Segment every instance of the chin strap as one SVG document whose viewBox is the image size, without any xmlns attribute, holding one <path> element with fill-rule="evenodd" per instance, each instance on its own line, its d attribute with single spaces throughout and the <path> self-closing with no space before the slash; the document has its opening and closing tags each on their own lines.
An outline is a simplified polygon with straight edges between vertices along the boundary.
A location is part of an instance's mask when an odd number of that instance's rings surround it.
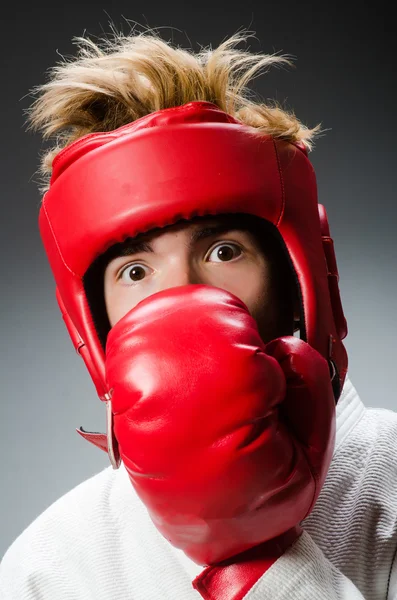
<svg viewBox="0 0 397 600">
<path fill-rule="evenodd" d="M 253 586 L 287 549 L 296 541 L 304 530 L 298 525 L 277 538 L 254 547 L 249 550 L 222 562 L 215 566 L 209 566 L 193 580 L 192 585 L 205 600 L 242 600 Z"/>
<path fill-rule="evenodd" d="M 96 432 L 90 432 L 86 431 L 81 427 L 75 430 L 85 439 L 108 454 L 113 469 L 119 469 L 121 462 L 121 460 L 117 441 L 114 435 L 113 424 L 113 416 L 110 395 L 106 401 L 107 429 L 107 434 Z"/>
<path fill-rule="evenodd" d="M 106 434 L 98 432 L 90 432 L 85 430 L 80 425 L 80 428 L 76 428 L 77 433 L 78 433 L 85 439 L 94 445 L 107 453 L 107 438 Z"/>
</svg>

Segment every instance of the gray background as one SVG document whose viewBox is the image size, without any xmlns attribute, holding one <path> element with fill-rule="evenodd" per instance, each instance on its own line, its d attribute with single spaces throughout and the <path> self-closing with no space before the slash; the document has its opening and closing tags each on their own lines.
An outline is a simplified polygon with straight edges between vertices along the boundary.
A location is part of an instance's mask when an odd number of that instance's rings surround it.
<svg viewBox="0 0 397 600">
<path fill-rule="evenodd" d="M 39 514 L 65 492 L 108 465 L 106 455 L 82 440 L 74 430 L 79 425 L 92 430 L 104 430 L 104 411 L 83 364 L 74 351 L 56 305 L 53 282 L 36 226 L 40 200 L 34 177 L 42 144 L 38 136 L 25 133 L 23 111 L 31 102 L 26 96 L 31 87 L 43 82 L 45 70 L 54 64 L 58 56 L 73 53 L 71 38 L 86 31 L 93 35 L 109 28 L 107 12 L 119 28 L 123 23 L 122 16 L 152 26 L 171 26 L 181 31 L 164 29 L 164 36 L 186 46 L 189 42 L 215 46 L 242 26 L 256 30 L 258 40 L 251 41 L 252 51 L 280 51 L 297 56 L 295 70 L 273 72 L 256 83 L 256 89 L 264 96 L 286 102 L 308 126 L 320 122 L 330 129 L 311 156 L 318 175 L 320 201 L 326 205 L 337 252 L 343 302 L 349 326 L 350 376 L 366 405 L 397 409 L 395 386 L 396 284 L 396 203 L 395 30 L 391 16 L 381 3 L 376 3 L 376 12 L 343 4 L 245 1 L 234 5 L 216 0 L 198 3 L 168 1 L 160 4 L 103 0 L 96 4 L 56 3 L 49 5 L 12 3 L 1 9 L 2 94 L 1 167 L 1 387 L 0 438 L 2 462 L 0 505 L 0 557 L 15 537 Z"/>
</svg>

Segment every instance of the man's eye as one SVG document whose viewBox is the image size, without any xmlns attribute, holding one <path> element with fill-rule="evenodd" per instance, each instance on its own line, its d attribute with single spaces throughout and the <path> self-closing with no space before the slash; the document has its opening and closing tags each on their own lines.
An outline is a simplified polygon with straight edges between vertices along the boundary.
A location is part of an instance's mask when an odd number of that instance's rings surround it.
<svg viewBox="0 0 397 600">
<path fill-rule="evenodd" d="M 123 268 L 118 278 L 127 284 L 132 282 L 136 282 L 142 280 L 146 276 L 148 268 L 143 265 L 139 264 L 131 264 Z"/>
<path fill-rule="evenodd" d="M 241 255 L 241 251 L 240 247 L 234 244 L 228 243 L 220 243 L 213 248 L 207 258 L 213 262 L 227 262 Z"/>
</svg>

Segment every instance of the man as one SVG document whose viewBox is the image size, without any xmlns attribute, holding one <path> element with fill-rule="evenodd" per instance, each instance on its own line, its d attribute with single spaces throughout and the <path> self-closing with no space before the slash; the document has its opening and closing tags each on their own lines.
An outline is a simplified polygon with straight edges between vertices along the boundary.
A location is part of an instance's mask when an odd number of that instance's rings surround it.
<svg viewBox="0 0 397 600">
<path fill-rule="evenodd" d="M 4 557 L 0 573 L 3 598 L 89 598 L 104 599 L 190 598 L 233 599 L 292 598 L 397 599 L 397 473 L 397 416 L 390 411 L 365 409 L 347 377 L 347 356 L 342 341 L 347 331 L 339 296 L 337 268 L 324 207 L 317 203 L 315 177 L 306 152 L 315 133 L 283 110 L 247 100 L 244 88 L 250 76 L 282 58 L 254 56 L 234 49 L 240 38 L 234 37 L 212 52 L 193 55 L 147 35 L 120 38 L 103 49 L 82 40 L 79 58 L 58 68 L 33 108 L 32 122 L 47 134 L 62 134 L 61 144 L 43 160 L 52 177 L 40 213 L 40 229 L 57 285 L 57 298 L 74 345 L 78 349 L 107 408 L 107 435 L 79 431 L 81 435 L 108 452 L 113 466 L 70 492 L 41 515 L 15 542 Z"/>
</svg>

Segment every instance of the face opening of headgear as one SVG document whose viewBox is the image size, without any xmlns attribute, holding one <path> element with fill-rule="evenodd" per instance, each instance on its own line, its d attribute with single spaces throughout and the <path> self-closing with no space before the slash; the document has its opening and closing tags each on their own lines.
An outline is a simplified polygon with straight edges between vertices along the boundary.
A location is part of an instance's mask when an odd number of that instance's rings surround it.
<svg viewBox="0 0 397 600">
<path fill-rule="evenodd" d="M 240 213 L 218 215 L 208 221 L 208 217 L 195 217 L 190 220 L 180 220 L 175 224 L 179 230 L 204 227 L 208 222 L 217 224 L 228 231 L 244 232 L 251 249 L 255 249 L 261 255 L 254 264 L 257 284 L 252 291 L 251 296 L 247 295 L 248 308 L 253 310 L 253 315 L 257 320 L 262 339 L 266 343 L 275 337 L 294 334 L 303 339 L 305 338 L 304 322 L 300 331 L 301 318 L 297 315 L 302 313 L 299 285 L 286 250 L 277 230 L 271 223 L 252 215 Z M 84 276 L 84 287 L 98 337 L 104 350 L 111 326 L 104 295 L 104 282 L 106 269 L 111 261 L 120 257 L 131 255 L 131 251 L 147 240 L 151 240 L 169 231 L 175 231 L 174 225 L 161 228 L 157 228 L 134 238 L 127 238 L 124 242 L 115 244 L 93 261 Z M 232 273 L 226 281 L 235 285 L 234 293 L 238 295 L 245 293 L 244 282 L 235 283 L 236 273 Z M 213 285 L 217 285 L 217 275 L 214 281 L 207 282 L 205 272 L 199 276 L 199 283 Z M 131 310 L 135 304 L 129 296 L 127 304 Z M 227 285 L 222 274 L 220 279 L 220 287 Z M 262 300 L 262 310 L 258 304 L 258 291 Z M 185 246 L 182 238 L 180 245 L 182 251 Z M 162 251 L 162 261 L 164 249 L 170 248 L 166 243 Z M 123 304 L 124 314 L 126 309 Z"/>
</svg>

